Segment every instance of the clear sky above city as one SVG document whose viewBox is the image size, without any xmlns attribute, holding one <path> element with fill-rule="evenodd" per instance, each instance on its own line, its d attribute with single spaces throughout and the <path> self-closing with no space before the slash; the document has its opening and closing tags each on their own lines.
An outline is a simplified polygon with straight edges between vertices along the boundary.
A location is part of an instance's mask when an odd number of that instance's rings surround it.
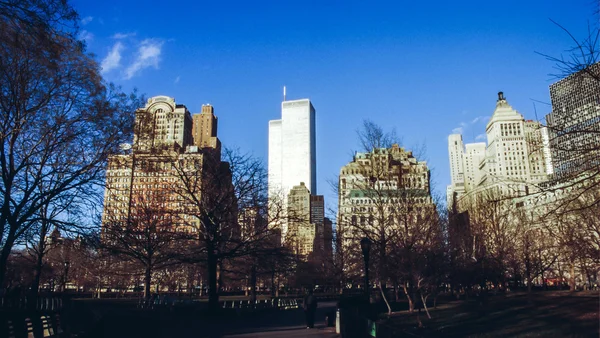
<svg viewBox="0 0 600 338">
<path fill-rule="evenodd" d="M 551 107 L 533 100 L 550 103 L 548 86 L 555 81 L 552 63 L 535 52 L 558 56 L 572 45 L 567 34 L 548 20 L 553 19 L 583 39 L 588 25 L 597 25 L 592 0 L 498 1 L 250 1 L 99 1 L 77 0 L 72 2 L 81 16 L 81 37 L 102 65 L 104 77 L 128 90 L 135 88 L 147 96 L 167 95 L 186 105 L 192 113 L 198 113 L 202 104 L 211 103 L 219 120 L 219 136 L 225 146 L 236 147 L 267 160 L 268 120 L 280 118 L 282 87 L 286 84 L 288 99 L 310 98 L 316 110 L 318 194 L 324 194 L 328 205 L 335 206 L 337 198 L 326 181 L 334 179 L 358 147 L 356 131 L 364 119 L 370 119 L 389 130 L 395 128 L 407 148 L 425 145 L 435 191 L 443 196 L 450 181 L 447 138 L 452 132 L 462 132 L 465 142 L 480 140 L 495 106 L 498 91 L 503 91 L 510 104 L 528 119 L 543 118 Z"/>
</svg>

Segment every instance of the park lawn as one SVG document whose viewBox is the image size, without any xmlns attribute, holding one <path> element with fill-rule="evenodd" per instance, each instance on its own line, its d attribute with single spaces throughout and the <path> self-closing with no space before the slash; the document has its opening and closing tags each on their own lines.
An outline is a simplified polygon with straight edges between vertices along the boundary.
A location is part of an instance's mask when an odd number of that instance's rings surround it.
<svg viewBox="0 0 600 338">
<path fill-rule="evenodd" d="M 428 319 L 424 311 L 420 312 L 424 328 L 418 329 L 417 324 L 416 314 L 405 312 L 394 314 L 388 323 L 408 336 L 425 337 L 599 337 L 600 320 L 599 313 L 600 300 L 598 292 L 585 292 L 571 293 L 566 290 L 556 292 L 539 292 L 532 295 L 532 302 L 529 303 L 527 294 L 522 293 L 503 296 L 489 296 L 485 305 L 481 305 L 478 300 L 456 301 L 440 305 L 437 309 L 430 309 L 432 319 Z"/>
</svg>

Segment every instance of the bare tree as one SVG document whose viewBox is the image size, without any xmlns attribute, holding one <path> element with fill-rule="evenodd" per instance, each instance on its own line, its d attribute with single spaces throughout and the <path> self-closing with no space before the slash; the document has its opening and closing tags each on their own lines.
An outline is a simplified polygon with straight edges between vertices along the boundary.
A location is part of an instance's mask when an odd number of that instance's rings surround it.
<svg viewBox="0 0 600 338">
<path fill-rule="evenodd" d="M 106 209 L 104 217 L 102 232 L 102 242 L 101 249 L 115 255 L 122 260 L 135 262 L 142 267 L 144 278 L 144 295 L 147 301 L 150 297 L 150 290 L 153 272 L 171 265 L 176 264 L 180 253 L 180 239 L 184 238 L 177 227 L 179 215 L 175 214 L 165 206 L 167 201 L 166 196 L 154 194 L 146 195 L 136 194 L 131 204 L 128 218 L 124 219 L 120 213 L 111 213 L 112 209 Z"/>
<path fill-rule="evenodd" d="M 415 259 L 419 256 L 417 248 L 431 246 L 441 232 L 436 209 L 431 197 L 429 172 L 425 162 L 419 162 L 413 155 L 396 144 L 392 144 L 389 148 L 372 148 L 366 153 L 357 153 L 351 163 L 342 168 L 339 181 L 340 204 L 337 231 L 342 233 L 341 248 L 344 252 L 344 269 L 351 274 L 353 269 L 356 276 L 360 273 L 362 258 L 357 244 L 361 237 L 368 237 L 373 244 L 372 260 L 382 297 L 391 312 L 386 293 L 386 285 L 390 280 L 401 281 L 408 287 L 414 287 L 418 281 Z M 382 133 L 381 128 L 370 123 L 365 123 L 365 130 L 359 133 L 362 145 L 386 145 L 393 134 Z M 415 293 L 405 290 L 410 302 L 414 303 Z M 402 267 L 396 264 L 403 260 Z M 402 275 L 400 271 L 410 271 Z M 413 266 L 412 270 L 405 269 Z"/>
<path fill-rule="evenodd" d="M 387 132 L 380 126 L 370 120 L 365 119 L 361 128 L 357 129 L 356 131 L 362 151 L 369 152 L 374 149 L 385 148 L 390 148 L 394 144 L 402 144 L 401 138 L 397 136 L 395 129 Z"/>
<path fill-rule="evenodd" d="M 4 1 L 0 3 L 0 14 L 4 19 L 0 23 L 0 85 L 4 94 L 0 98 L 0 109 L 3 117 L 0 122 L 0 139 L 3 145 L 0 151 L 0 167 L 2 182 L 0 189 L 2 200 L 0 219 L 0 286 L 4 281 L 7 260 L 13 247 L 39 219 L 39 210 L 68 191 L 85 191 L 94 194 L 94 186 L 103 183 L 104 164 L 108 155 L 116 150 L 119 143 L 130 137 L 128 130 L 130 116 L 121 113 L 128 111 L 131 103 L 137 99 L 121 93 L 116 87 L 103 85 L 97 65 L 91 57 L 85 54 L 82 44 L 74 39 L 71 33 L 65 32 L 56 27 L 62 23 L 71 24 L 76 16 L 64 1 Z M 40 33 L 52 43 L 40 43 L 39 34 L 21 34 L 27 29 Z"/>
<path fill-rule="evenodd" d="M 264 244 L 279 242 L 272 238 L 277 237 L 270 225 L 276 223 L 281 214 L 281 204 L 277 204 L 279 212 L 274 212 L 273 203 L 269 203 L 267 196 L 266 171 L 261 161 L 247 154 L 243 154 L 238 150 L 224 149 L 223 160 L 217 151 L 206 150 L 202 159 L 196 157 L 173 160 L 172 164 L 176 175 L 174 190 L 185 207 L 185 213 L 193 219 L 187 224 L 194 229 L 190 233 L 191 251 L 184 261 L 197 264 L 206 264 L 208 272 L 209 308 L 215 310 L 218 306 L 218 289 L 217 284 L 220 270 L 225 264 L 241 257 L 257 257 L 263 254 L 272 255 L 277 253 L 278 248 L 269 247 Z M 252 215 L 253 220 L 246 219 L 240 223 L 240 215 Z"/>
</svg>

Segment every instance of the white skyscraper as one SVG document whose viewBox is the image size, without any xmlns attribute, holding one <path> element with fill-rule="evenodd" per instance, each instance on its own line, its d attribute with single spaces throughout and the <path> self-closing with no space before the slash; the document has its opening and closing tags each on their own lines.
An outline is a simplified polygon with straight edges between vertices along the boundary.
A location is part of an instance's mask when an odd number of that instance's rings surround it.
<svg viewBox="0 0 600 338">
<path fill-rule="evenodd" d="M 538 121 L 525 120 L 523 116 L 509 105 L 503 93 L 499 91 L 496 107 L 486 127 L 487 143 L 469 143 L 464 145 L 461 134 L 453 134 L 448 137 L 448 145 L 450 164 L 451 184 L 447 188 L 447 206 L 451 208 L 454 195 L 456 194 L 457 201 L 464 195 L 494 187 L 498 188 L 499 192 L 509 194 L 526 194 L 535 190 L 532 184 L 546 181 L 551 172 L 548 132 Z"/>
<path fill-rule="evenodd" d="M 269 121 L 268 187 L 270 198 L 279 198 L 285 204 L 290 191 L 293 187 L 304 183 L 312 195 L 316 195 L 316 151 L 315 128 L 315 110 L 309 99 L 287 101 L 283 98 L 281 119 Z M 287 224 L 281 224 L 282 236 L 284 240 L 287 230 Z"/>
<path fill-rule="evenodd" d="M 485 157 L 486 147 L 486 143 L 481 142 L 479 143 L 469 143 L 465 145 L 466 149 L 464 157 L 464 172 L 465 190 L 468 191 L 474 189 L 480 181 L 482 175 L 482 171 L 480 167 L 481 162 Z"/>
<path fill-rule="evenodd" d="M 461 134 L 451 134 L 448 138 L 448 147 L 450 163 L 451 185 L 447 187 L 447 206 L 451 208 L 453 194 L 456 193 L 458 198 L 464 191 L 464 148 Z"/>
</svg>

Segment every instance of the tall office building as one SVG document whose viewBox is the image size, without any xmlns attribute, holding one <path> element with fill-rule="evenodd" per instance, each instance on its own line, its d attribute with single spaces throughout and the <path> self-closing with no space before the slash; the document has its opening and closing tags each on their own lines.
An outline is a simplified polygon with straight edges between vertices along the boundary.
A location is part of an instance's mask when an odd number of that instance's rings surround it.
<svg viewBox="0 0 600 338">
<path fill-rule="evenodd" d="M 482 142 L 477 143 L 470 143 L 465 145 L 466 149 L 464 157 L 464 169 L 465 191 L 473 190 L 478 184 L 480 180 L 482 175 L 482 171 L 481 164 L 485 157 L 486 148 L 486 144 Z"/>
<path fill-rule="evenodd" d="M 491 184 L 500 181 L 505 181 L 519 183 L 537 183 L 547 180 L 541 129 L 541 124 L 535 121 L 527 120 L 509 105 L 503 93 L 499 92 L 495 110 L 486 127 L 488 143 L 486 150 L 485 169 L 482 180 L 486 184 Z"/>
<path fill-rule="evenodd" d="M 311 195 L 316 193 L 316 151 L 315 128 L 315 110 L 309 99 L 304 99 L 288 101 L 284 99 L 281 105 L 281 119 L 269 121 L 268 180 L 269 197 L 271 201 L 278 200 L 284 204 L 284 211 L 290 189 L 304 182 Z M 284 240 L 287 232 L 287 223 L 281 219 L 282 240 Z"/>
<path fill-rule="evenodd" d="M 315 235 L 314 242 L 315 244 L 313 250 L 315 252 L 319 255 L 322 255 L 324 251 L 324 221 L 325 217 L 324 198 L 322 195 L 310 195 L 310 222 L 314 225 L 315 229 Z"/>
<path fill-rule="evenodd" d="M 221 150 L 221 143 L 217 136 L 218 119 L 214 114 L 214 110 L 212 106 L 208 104 L 202 106 L 200 114 L 193 115 L 193 125 L 192 132 L 194 145 L 200 148 L 212 148 Z"/>
<path fill-rule="evenodd" d="M 591 169 L 596 168 L 600 165 L 600 80 L 600 63 L 596 63 L 555 83 L 550 86 L 550 94 L 552 105 L 552 112 L 546 118 L 549 128 L 549 141 L 551 149 L 554 172 L 557 178 L 567 178 L 572 177 Z"/>
<path fill-rule="evenodd" d="M 448 207 L 451 207 L 454 195 L 458 200 L 464 194 L 494 186 L 502 193 L 517 195 L 530 192 L 531 183 L 545 182 L 548 178 L 548 142 L 543 140 L 547 132 L 538 121 L 527 120 L 509 105 L 503 93 L 499 91 L 496 107 L 486 127 L 487 143 L 470 143 L 465 145 L 466 152 L 463 148 L 462 136 L 458 134 L 449 135 L 449 153 L 451 177 L 451 184 L 447 189 L 447 194 Z"/>
<path fill-rule="evenodd" d="M 464 146 L 461 134 L 451 134 L 448 138 L 448 149 L 449 151 L 450 163 L 451 181 L 458 184 L 464 182 Z"/>
<path fill-rule="evenodd" d="M 462 137 L 460 134 L 451 134 L 448 138 L 448 148 L 450 164 L 451 183 L 447 188 L 447 206 L 451 207 L 452 202 L 455 193 L 457 199 L 465 192 L 464 183 L 465 185 L 464 170 L 464 147 Z"/>
<path fill-rule="evenodd" d="M 157 96 L 149 99 L 145 107 L 137 109 L 135 113 L 134 138 L 133 145 L 134 150 L 143 152 L 154 151 L 158 151 L 163 149 L 184 148 L 191 143 L 192 139 L 191 131 L 192 125 L 192 118 L 187 108 L 183 105 L 175 103 L 174 99 L 166 96 Z"/>
<path fill-rule="evenodd" d="M 287 237 L 287 244 L 294 253 L 305 259 L 315 250 L 314 246 L 315 242 L 316 230 L 315 224 L 311 223 L 311 196 L 309 190 L 302 181 L 299 185 L 293 187 L 288 194 L 288 213 L 289 217 Z"/>
<path fill-rule="evenodd" d="M 198 221 L 185 211 L 192 206 L 186 204 L 176 190 L 181 186 L 180 176 L 173 166 L 174 161 L 182 163 L 192 171 L 198 173 L 198 177 L 203 176 L 210 166 L 210 173 L 217 173 L 230 180 L 231 175 L 228 163 L 220 161 L 220 152 L 208 151 L 193 145 L 192 130 L 192 116 L 184 105 L 176 103 L 173 98 L 165 96 L 157 96 L 149 99 L 144 107 L 136 110 L 135 116 L 134 142 L 130 153 L 109 155 L 106 173 L 103 220 L 104 224 L 123 222 L 133 219 L 136 205 L 148 204 L 164 212 L 163 219 L 168 219 L 170 224 L 178 228 L 199 227 Z M 211 130 L 213 141 L 216 139 L 216 122 Z M 228 184 L 225 188 L 232 191 L 232 187 Z"/>
</svg>

